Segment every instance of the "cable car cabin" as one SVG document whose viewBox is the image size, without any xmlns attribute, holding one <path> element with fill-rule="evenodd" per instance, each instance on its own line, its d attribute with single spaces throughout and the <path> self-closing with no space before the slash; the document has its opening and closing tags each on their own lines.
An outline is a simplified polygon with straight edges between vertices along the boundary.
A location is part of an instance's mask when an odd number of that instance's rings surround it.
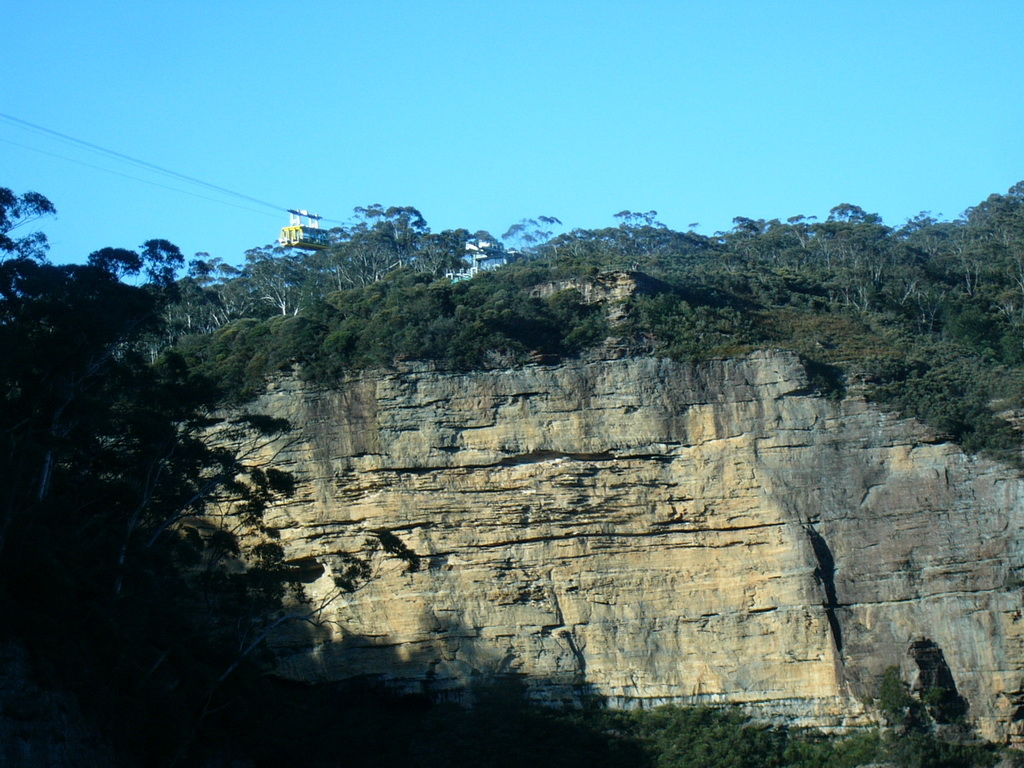
<svg viewBox="0 0 1024 768">
<path fill-rule="evenodd" d="M 279 243 L 283 246 L 314 250 L 326 249 L 329 244 L 327 231 L 312 227 L 298 226 L 288 226 L 282 228 Z"/>
<path fill-rule="evenodd" d="M 317 250 L 326 249 L 329 245 L 329 233 L 319 228 L 320 215 L 310 214 L 304 210 L 290 210 L 290 224 L 282 229 L 278 242 L 285 247 L 293 247 L 311 250 Z"/>
</svg>

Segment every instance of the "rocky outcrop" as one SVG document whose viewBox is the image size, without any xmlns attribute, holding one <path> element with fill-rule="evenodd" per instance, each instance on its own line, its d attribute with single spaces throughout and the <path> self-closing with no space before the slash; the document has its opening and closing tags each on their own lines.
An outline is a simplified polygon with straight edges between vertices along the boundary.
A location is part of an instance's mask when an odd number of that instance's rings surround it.
<svg viewBox="0 0 1024 768">
<path fill-rule="evenodd" d="M 601 272 L 588 276 L 577 276 L 558 281 L 542 283 L 530 289 L 530 295 L 541 298 L 548 298 L 562 291 L 576 291 L 584 303 L 603 305 L 610 325 L 613 327 L 628 319 L 628 301 L 638 295 L 651 295 L 674 290 L 671 286 L 644 273 L 636 271 L 613 270 Z"/>
<path fill-rule="evenodd" d="M 912 684 L 952 683 L 983 735 L 1001 739 L 1017 734 L 1024 711 L 1024 622 L 1022 618 L 1022 483 L 1017 473 L 941 441 L 917 423 L 880 410 L 853 396 L 837 402 L 811 393 L 800 360 L 788 353 L 764 351 L 746 357 L 692 365 L 651 358 L 576 361 L 511 370 L 453 373 L 412 365 L 316 389 L 291 377 L 274 382 L 253 409 L 292 421 L 294 432 L 266 450 L 299 479 L 299 494 L 269 514 L 290 559 L 306 567 L 310 600 L 324 607 L 322 630 L 281 635 L 277 640 L 280 675 L 319 681 L 368 676 L 402 690 L 444 694 L 490 674 L 526 675 L 534 696 L 555 701 L 592 692 L 618 705 L 740 703 L 765 717 L 830 728 L 870 723 L 869 702 L 886 667 L 897 664 Z M 331 577 L 345 553 L 361 550 L 379 529 L 389 529 L 422 558 L 416 571 L 400 559 L 374 556 L 374 575 L 352 594 L 339 594 Z"/>
</svg>

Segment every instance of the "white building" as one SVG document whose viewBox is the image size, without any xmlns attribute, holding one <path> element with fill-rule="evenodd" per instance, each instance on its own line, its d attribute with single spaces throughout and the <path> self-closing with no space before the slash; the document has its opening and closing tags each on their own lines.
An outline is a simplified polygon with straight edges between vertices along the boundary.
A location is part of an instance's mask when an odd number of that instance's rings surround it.
<svg viewBox="0 0 1024 768">
<path fill-rule="evenodd" d="M 446 278 L 456 281 L 468 279 L 474 276 L 479 272 L 494 270 L 509 263 L 513 254 L 507 251 L 500 244 L 487 241 L 469 241 L 466 245 L 466 250 L 464 258 L 470 262 L 470 266 L 459 271 L 446 273 Z"/>
</svg>

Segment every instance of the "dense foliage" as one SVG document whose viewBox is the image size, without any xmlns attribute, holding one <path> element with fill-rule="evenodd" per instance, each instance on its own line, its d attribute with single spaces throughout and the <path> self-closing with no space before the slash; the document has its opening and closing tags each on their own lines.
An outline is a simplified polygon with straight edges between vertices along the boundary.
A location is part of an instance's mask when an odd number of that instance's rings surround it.
<svg viewBox="0 0 1024 768">
<path fill-rule="evenodd" d="M 509 284 L 496 274 L 486 274 L 465 282 L 434 281 L 410 270 L 400 270 L 371 285 L 332 294 L 296 315 L 278 316 L 263 320 L 241 319 L 221 327 L 208 336 L 185 338 L 181 347 L 211 376 L 242 397 L 260 391 L 268 372 L 301 363 L 306 375 L 326 380 L 353 369 L 388 365 L 397 359 L 429 359 L 451 368 L 469 368 L 498 364 L 517 364 L 539 356 L 572 354 L 603 339 L 608 333 L 601 308 L 583 303 L 575 291 L 561 292 L 546 300 L 532 297 L 515 284 Z"/>
<path fill-rule="evenodd" d="M 263 525 L 262 514 L 270 502 L 294 492 L 291 476 L 261 461 L 259 447 L 287 425 L 262 417 L 221 418 L 213 414 L 221 393 L 173 351 L 153 357 L 166 306 L 175 300 L 174 272 L 184 259 L 167 241 L 150 240 L 138 251 L 107 249 L 92 254 L 87 265 L 53 266 L 42 259 L 45 237 L 12 238 L 6 234 L 27 214 L 53 210 L 40 196 L 15 197 L 0 189 L 0 208 L 15 199 L 0 218 L 0 607 L 0 661 L 8 665 L 26 649 L 39 684 L 66 697 L 48 705 L 9 688 L 0 691 L 0 718 L 4 726 L 0 760 L 13 759 L 19 742 L 11 724 L 56 718 L 65 708 L 79 711 L 99 744 L 133 764 L 166 764 L 209 749 L 225 719 L 235 716 L 229 704 L 262 668 L 255 663 L 268 630 L 298 612 L 308 619 L 316 608 L 302 603 L 296 570 L 285 562 L 274 530 Z M 360 577 L 362 561 L 354 553 L 351 576 Z M 139 277 L 140 285 L 125 284 L 121 277 Z"/>
<path fill-rule="evenodd" d="M 800 352 L 818 389 L 836 394 L 852 384 L 885 405 L 924 420 L 971 451 L 986 451 L 1008 462 L 1019 462 L 1020 436 L 1011 425 L 1024 391 L 1024 182 L 1003 195 L 995 194 L 954 221 L 940 221 L 924 213 L 895 229 L 854 204 L 837 205 L 824 222 L 801 216 L 771 221 L 736 218 L 732 230 L 710 236 L 672 231 L 657 221 L 656 213 L 621 212 L 618 227 L 572 231 L 553 238 L 544 228 L 557 219 L 525 220 L 505 233 L 530 248 L 508 254 L 513 264 L 462 283 L 443 279 L 443 272 L 456 266 L 470 236 L 464 229 L 433 235 L 415 209 L 369 206 L 356 227 L 333 231 L 333 247 L 307 256 L 270 248 L 251 250 L 241 271 L 200 259 L 180 285 L 180 299 L 168 308 L 168 333 L 199 368 L 243 399 L 260 389 L 266 374 L 300 364 L 303 375 L 327 381 L 354 369 L 405 359 L 431 360 L 441 367 L 466 368 L 556 359 L 612 340 L 620 347 L 693 360 L 771 345 Z M 586 303 L 575 287 L 608 270 L 640 271 L 664 282 L 660 291 L 640 293 L 629 303 L 627 322 L 609 326 L 604 307 Z M 537 288 L 546 284 L 565 285 L 565 290 L 539 299 Z"/>
<path fill-rule="evenodd" d="M 278 689 L 275 701 L 263 698 L 249 706 L 239 739 L 259 767 L 298 763 L 311 768 L 328 768 L 339 764 L 382 767 L 416 765 L 425 768 L 483 765 L 506 768 L 553 764 L 583 768 L 847 768 L 881 764 L 898 768 L 965 768 L 1022 764 L 1008 752 L 974 739 L 942 740 L 924 730 L 871 730 L 844 737 L 830 737 L 819 732 L 753 724 L 738 710 L 672 707 L 626 712 L 595 707 L 563 710 L 528 705 L 514 679 L 477 689 L 475 706 L 468 709 L 416 699 L 387 699 L 371 692 L 356 693 L 314 688 Z"/>
</svg>

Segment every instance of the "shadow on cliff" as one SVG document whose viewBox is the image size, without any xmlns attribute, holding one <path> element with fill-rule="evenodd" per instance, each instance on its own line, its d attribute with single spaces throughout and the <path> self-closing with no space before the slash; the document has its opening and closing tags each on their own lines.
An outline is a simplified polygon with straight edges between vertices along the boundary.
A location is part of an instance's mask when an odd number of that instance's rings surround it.
<svg viewBox="0 0 1024 768">
<path fill-rule="evenodd" d="M 805 529 L 809 539 L 816 562 L 814 573 L 815 579 L 823 589 L 825 599 L 822 604 L 828 620 L 837 652 L 843 654 L 843 638 L 841 625 L 836 614 L 839 605 L 835 582 L 835 562 L 833 553 L 825 540 L 812 525 L 807 525 Z"/>
<path fill-rule="evenodd" d="M 389 638 L 365 636 L 335 626 L 329 642 L 326 628 L 305 625 L 310 658 L 332 667 L 332 675 L 346 674 L 345 664 L 356 674 L 340 682 L 311 684 L 286 680 L 266 674 L 207 724 L 213 733 L 233 733 L 239 755 L 246 755 L 254 766 L 302 765 L 311 768 L 322 766 L 513 766 L 542 765 L 643 768 L 651 764 L 640 743 L 611 724 L 620 715 L 606 710 L 579 674 L 572 670 L 564 679 L 529 678 L 517 672 L 514 658 L 464 623 L 460 615 L 429 613 L 429 643 L 394 643 Z M 541 706 L 538 698 L 561 706 Z"/>
<path fill-rule="evenodd" d="M 232 732 L 236 748 L 228 753 L 246 756 L 252 766 L 302 765 L 308 768 L 335 766 L 496 766 L 558 765 L 562 767 L 597 768 L 619 766 L 646 768 L 653 764 L 638 740 L 614 727 L 616 713 L 606 712 L 598 698 L 582 698 L 575 707 L 539 706 L 532 698 L 531 689 L 561 682 L 529 679 L 513 672 L 476 669 L 457 687 L 438 680 L 426 662 L 427 653 L 416 659 L 397 646 L 376 645 L 374 651 L 383 667 L 390 664 L 396 675 L 368 674 L 336 683 L 308 684 L 266 676 L 209 724 L 219 733 Z M 375 640 L 348 635 L 344 641 L 373 645 Z M 414 679 L 408 673 L 427 670 Z"/>
<path fill-rule="evenodd" d="M 425 639 L 395 642 L 390 636 L 366 636 L 334 624 L 331 632 L 305 625 L 307 656 L 317 659 L 318 669 L 327 679 L 345 678 L 339 685 L 364 692 L 378 690 L 394 696 L 420 697 L 431 703 L 452 703 L 472 708 L 479 697 L 492 698 L 503 691 L 523 701 L 573 708 L 592 707 L 602 699 L 594 686 L 587 682 L 585 658 L 569 632 L 560 626 L 538 627 L 538 637 L 557 643 L 571 662 L 565 670 L 555 675 L 542 676 L 521 674 L 521 648 L 503 647 L 497 638 L 483 638 L 478 628 L 467 625 L 458 613 L 425 608 L 418 625 Z"/>
</svg>

